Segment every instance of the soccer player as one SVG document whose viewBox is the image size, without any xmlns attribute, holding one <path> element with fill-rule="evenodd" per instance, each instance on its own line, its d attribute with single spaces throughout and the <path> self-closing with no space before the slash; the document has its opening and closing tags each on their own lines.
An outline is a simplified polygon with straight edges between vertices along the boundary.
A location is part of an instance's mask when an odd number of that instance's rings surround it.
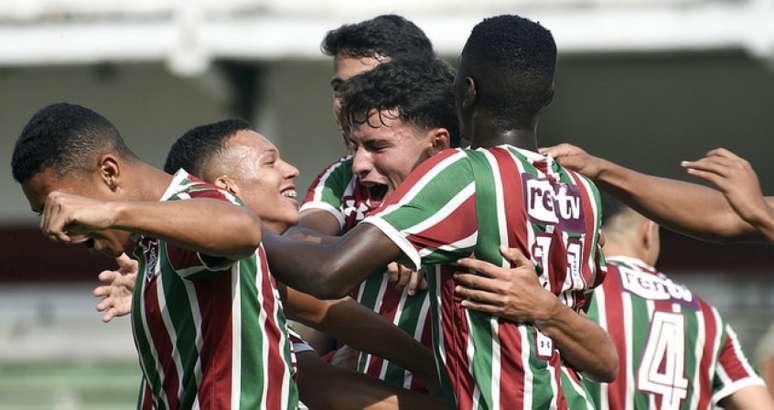
<svg viewBox="0 0 774 410">
<path fill-rule="evenodd" d="M 350 230 L 362 221 L 366 214 L 380 205 L 419 163 L 450 146 L 459 146 L 459 133 L 454 108 L 453 81 L 455 72 L 441 60 L 402 60 L 384 64 L 352 78 L 341 86 L 339 93 L 343 99 L 362 99 L 379 106 L 391 107 L 395 110 L 375 122 L 383 121 L 386 126 L 362 126 L 344 132 L 353 155 L 335 163 L 316 179 L 309 189 L 302 210 L 299 228 L 310 228 L 327 235 L 339 235 Z M 417 289 L 417 275 L 410 286 L 404 287 L 408 275 L 403 275 L 404 282 L 393 286 L 389 271 L 382 271 L 369 276 L 353 293 L 353 297 L 365 306 L 379 313 L 428 347 L 432 346 L 432 330 L 429 318 L 430 299 L 427 290 Z M 367 354 L 361 354 L 357 364 L 357 370 L 397 385 L 422 391 L 424 387 L 411 373 L 392 363 Z"/>
<path fill-rule="evenodd" d="M 762 381 L 750 366 L 740 347 L 735 332 L 715 309 L 689 290 L 653 268 L 660 252 L 659 229 L 658 225 L 609 197 L 603 201 L 605 244 L 608 266 L 607 279 L 594 291 L 587 314 L 609 332 L 616 347 L 621 362 L 616 380 L 608 384 L 585 380 L 586 387 L 591 393 L 597 409 L 709 409 L 719 405 L 726 409 L 773 409 L 774 405 Z M 471 275 L 463 274 L 455 276 L 463 288 L 458 293 L 465 298 L 474 295 L 491 302 L 466 304 L 476 310 L 491 311 L 506 319 L 517 317 L 511 313 L 522 307 L 509 303 L 519 291 L 518 283 L 536 275 L 533 265 L 515 249 L 510 249 L 511 258 L 518 261 L 516 269 L 506 269 L 476 260 L 462 260 L 461 266 L 474 268 L 488 276 L 484 283 Z"/>
<path fill-rule="evenodd" d="M 249 124 L 240 120 L 228 120 L 193 128 L 176 141 L 169 152 L 164 169 L 168 174 L 184 168 L 202 176 L 204 180 L 242 199 L 246 207 L 255 212 L 265 226 L 280 234 L 298 220 L 298 204 L 295 199 L 295 177 L 299 174 L 296 168 L 281 159 L 277 150 L 265 137 L 251 130 Z M 331 334 L 343 341 L 362 350 L 397 358 L 402 363 L 410 363 L 417 369 L 424 362 L 425 374 L 434 378 L 434 363 L 429 352 L 410 337 L 379 316 L 349 298 L 338 301 L 323 302 L 278 284 L 287 317 Z M 383 384 L 366 376 L 348 374 L 320 361 L 316 354 L 297 338 L 293 346 L 299 362 L 298 382 L 301 401 L 312 408 L 356 408 L 360 409 L 425 408 L 437 408 L 440 400 Z M 116 284 L 97 289 L 112 299 L 104 303 L 114 310 L 113 315 L 126 314 L 129 310 L 124 295 L 127 286 Z M 280 201 L 266 201 L 271 196 L 284 198 Z"/>
<path fill-rule="evenodd" d="M 372 272 L 378 271 L 397 258 L 417 269 L 423 264 L 435 265 L 430 280 L 433 321 L 437 329 L 436 358 L 444 367 L 448 378 L 444 386 L 453 398 L 450 408 L 587 408 L 591 404 L 575 371 L 564 362 L 607 382 L 616 375 L 616 351 L 603 330 L 574 311 L 584 305 L 589 289 L 601 282 L 603 258 L 598 248 L 599 209 L 597 188 L 584 178 L 537 154 L 536 129 L 539 115 L 552 99 L 556 50 L 551 33 L 538 24 L 520 17 L 507 15 L 486 19 L 474 28 L 464 48 L 455 81 L 456 106 L 463 134 L 476 150 L 448 149 L 421 163 L 372 215 L 338 239 L 318 245 L 264 233 L 275 274 L 288 284 L 323 297 L 343 296 Z M 464 309 L 454 295 L 455 284 L 449 264 L 472 253 L 491 263 L 504 264 L 499 245 L 519 247 L 541 265 L 541 281 L 523 292 L 552 292 L 559 297 L 540 298 L 542 305 L 533 307 L 535 321 L 515 323 Z M 341 105 L 353 128 L 389 126 L 390 108 L 356 100 Z"/>
<path fill-rule="evenodd" d="M 290 345 L 274 278 L 270 275 L 261 243 L 260 220 L 229 193 L 182 174 L 173 177 L 141 161 L 128 148 L 116 128 L 109 121 L 92 110 L 76 105 L 61 103 L 41 108 L 27 124 L 17 140 L 12 157 L 13 178 L 20 183 L 33 211 L 41 216 L 41 231 L 52 240 L 67 244 L 83 244 L 108 255 L 119 256 L 133 244 L 139 265 L 132 315 L 133 332 L 143 374 L 138 408 L 188 408 L 225 409 L 237 408 L 296 409 L 298 395 L 292 372 Z M 272 197 L 265 199 L 276 206 L 282 198 Z"/>
<path fill-rule="evenodd" d="M 698 161 L 684 161 L 681 165 L 692 175 L 708 181 L 715 185 L 720 191 L 700 185 L 642 174 L 589 154 L 577 147 L 567 144 L 560 145 L 540 150 L 545 154 L 550 155 L 564 166 L 577 171 L 590 178 L 628 204 L 650 218 L 666 227 L 696 238 L 715 241 L 748 241 L 774 243 L 774 197 L 762 195 L 758 178 L 750 163 L 724 148 L 713 149 Z"/>
</svg>

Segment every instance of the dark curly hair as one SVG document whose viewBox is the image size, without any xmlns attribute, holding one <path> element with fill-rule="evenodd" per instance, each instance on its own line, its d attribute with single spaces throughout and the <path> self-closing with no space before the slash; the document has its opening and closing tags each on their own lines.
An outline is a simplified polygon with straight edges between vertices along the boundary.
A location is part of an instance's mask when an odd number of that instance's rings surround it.
<svg viewBox="0 0 774 410">
<path fill-rule="evenodd" d="M 379 111 L 397 109 L 401 121 L 425 128 L 445 128 L 449 131 L 452 146 L 459 146 L 460 136 L 454 103 L 453 83 L 455 74 L 454 69 L 442 60 L 436 59 L 430 61 L 409 59 L 381 64 L 374 69 L 353 77 L 343 84 L 338 94 L 342 102 L 342 112 L 341 119 L 345 129 L 368 122 L 368 113 L 374 109 Z"/>
<path fill-rule="evenodd" d="M 83 106 L 65 103 L 57 103 L 46 106 L 33 115 L 23 129 L 15 144 L 11 162 L 13 179 L 22 184 L 35 175 L 49 168 L 53 169 L 60 177 L 74 170 L 87 170 L 88 165 L 96 163 L 94 158 L 104 153 L 113 152 L 126 159 L 136 159 L 113 124 L 103 116 Z"/>
<path fill-rule="evenodd" d="M 474 28 L 465 45 L 461 55 L 460 74 L 474 79 L 477 86 L 477 103 L 491 115 L 496 125 L 503 126 L 532 127 L 542 109 L 550 103 L 553 97 L 553 86 L 557 55 L 556 45 L 550 31 L 544 28 L 540 24 L 515 15 L 503 15 L 485 19 Z"/>
<path fill-rule="evenodd" d="M 354 24 L 347 24 L 328 32 L 322 42 L 321 49 L 324 54 L 333 57 L 340 55 L 352 57 L 373 57 L 378 54 L 385 57 L 396 58 L 423 58 L 430 59 L 435 56 L 431 42 L 420 28 L 410 21 L 398 15 L 382 15 Z"/>
<path fill-rule="evenodd" d="M 203 178 L 203 168 L 209 160 L 223 151 L 225 141 L 239 131 L 251 129 L 250 124 L 242 119 L 230 119 L 195 127 L 186 132 L 179 138 L 175 142 L 170 149 L 165 162 L 164 171 L 172 175 L 182 168 L 191 174 Z"/>
</svg>

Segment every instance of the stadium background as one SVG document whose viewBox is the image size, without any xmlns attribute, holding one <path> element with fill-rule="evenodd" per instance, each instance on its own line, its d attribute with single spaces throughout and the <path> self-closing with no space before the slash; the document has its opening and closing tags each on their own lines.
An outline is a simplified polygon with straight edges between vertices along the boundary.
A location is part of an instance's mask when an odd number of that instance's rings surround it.
<svg viewBox="0 0 774 410">
<path fill-rule="evenodd" d="M 0 409 L 129 409 L 135 400 L 139 377 L 128 319 L 102 325 L 90 294 L 97 273 L 112 263 L 78 248 L 67 248 L 47 242 L 36 229 L 37 222 L 10 173 L 10 157 L 15 139 L 30 116 L 47 103 L 62 101 L 80 103 L 103 113 L 118 126 L 131 148 L 148 161 L 160 167 L 171 143 L 189 127 L 235 115 L 246 118 L 279 146 L 282 156 L 302 170 L 297 189 L 302 193 L 319 170 L 344 152 L 330 109 L 331 60 L 319 53 L 319 44 L 326 30 L 384 13 L 398 13 L 412 20 L 425 30 L 441 55 L 454 62 L 471 28 L 485 16 L 513 12 L 543 22 L 555 35 L 560 53 L 557 96 L 544 118 L 539 134 L 543 146 L 569 140 L 596 154 L 650 174 L 686 179 L 678 161 L 699 158 L 708 150 L 722 145 L 749 159 L 760 176 L 765 193 L 774 194 L 774 119 L 774 3 L 770 0 L 582 0 L 394 1 L 166 0 L 3 0 L 0 4 L 0 137 L 0 329 Z M 660 267 L 715 305 L 734 325 L 751 360 L 774 318 L 774 251 L 771 247 L 706 244 L 663 231 L 664 245 Z"/>
</svg>

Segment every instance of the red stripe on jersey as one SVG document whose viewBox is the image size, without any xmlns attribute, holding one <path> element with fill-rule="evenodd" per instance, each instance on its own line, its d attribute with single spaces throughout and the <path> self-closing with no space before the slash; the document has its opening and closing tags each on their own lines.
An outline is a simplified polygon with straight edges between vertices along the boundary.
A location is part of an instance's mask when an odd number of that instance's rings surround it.
<svg viewBox="0 0 774 410">
<path fill-rule="evenodd" d="M 420 339 L 421 344 L 427 347 L 432 350 L 433 349 L 432 330 L 432 320 L 430 314 L 427 314 L 425 322 L 422 331 Z M 416 377 L 412 377 L 410 389 L 416 391 L 427 392 L 427 387 L 425 383 L 422 379 Z"/>
<path fill-rule="evenodd" d="M 410 174 L 399 186 L 395 191 L 384 200 L 381 207 L 373 212 L 375 212 L 390 205 L 395 204 L 431 169 L 441 161 L 460 152 L 460 149 L 446 149 L 424 161 L 413 170 Z"/>
<path fill-rule="evenodd" d="M 584 216 L 585 236 L 583 246 L 583 256 L 581 262 L 581 271 L 583 279 L 587 284 L 592 282 L 592 277 L 594 273 L 591 270 L 588 263 L 591 253 L 594 247 L 593 238 L 597 227 L 596 222 L 596 218 L 592 204 L 595 200 L 594 196 L 586 188 L 576 172 L 568 171 L 581 192 L 582 198 L 581 202 L 583 207 Z"/>
<path fill-rule="evenodd" d="M 558 354 L 553 354 L 548 364 L 554 369 L 554 374 L 555 382 L 557 387 L 556 394 L 556 409 L 569 409 L 568 404 L 563 391 L 562 387 L 561 374 L 562 376 L 560 358 Z M 575 383 L 578 383 L 577 379 Z"/>
<path fill-rule="evenodd" d="M 343 158 L 336 161 L 325 167 L 323 171 L 319 173 L 317 177 L 313 181 L 309 187 L 304 198 L 304 202 L 310 202 L 314 200 L 315 191 L 319 186 L 321 182 L 323 176 L 327 176 L 329 172 L 333 167 L 342 162 Z"/>
<path fill-rule="evenodd" d="M 255 280 L 262 280 L 262 295 L 264 312 L 266 312 L 266 320 L 264 324 L 264 333 L 266 337 L 264 342 L 268 344 L 268 360 L 264 364 L 267 368 L 268 378 L 266 391 L 267 397 L 266 404 L 268 409 L 281 409 L 282 405 L 281 401 L 283 392 L 282 386 L 285 369 L 282 362 L 273 358 L 279 358 L 283 355 L 279 350 L 279 346 L 281 338 L 281 334 L 275 319 L 276 302 L 274 292 L 275 285 L 272 280 L 263 247 L 258 248 L 258 256 L 261 266 L 261 277 Z"/>
<path fill-rule="evenodd" d="M 198 394 L 201 409 L 215 408 L 222 409 L 228 409 L 231 405 L 232 373 L 231 375 L 233 342 L 232 337 L 232 322 L 233 318 L 232 305 L 231 283 L 233 272 L 228 271 L 214 277 L 210 280 L 203 282 L 195 282 L 196 292 L 201 315 L 202 346 L 200 356 L 202 376 Z"/>
<path fill-rule="evenodd" d="M 446 355 L 446 364 L 445 368 L 457 400 L 459 409 L 467 409 L 472 408 L 473 399 L 472 395 L 475 389 L 475 383 L 472 377 L 466 350 L 470 332 L 464 309 L 461 305 L 461 299 L 454 292 L 455 282 L 452 276 L 454 272 L 453 267 L 442 265 L 441 270 L 441 294 L 442 326 L 444 347 Z"/>
<path fill-rule="evenodd" d="M 494 156 L 498 166 L 502 183 L 502 188 L 505 214 L 507 226 L 509 248 L 518 248 L 524 252 L 526 257 L 530 257 L 527 228 L 528 224 L 527 220 L 526 211 L 521 175 L 510 152 L 502 148 L 493 148 L 488 151 Z"/>
<path fill-rule="evenodd" d="M 143 381 L 143 393 L 141 401 L 141 407 L 140 405 L 141 410 L 153 410 L 153 398 L 151 392 L 151 388 L 147 381 Z"/>
<path fill-rule="evenodd" d="M 739 356 L 731 336 L 729 333 L 726 333 L 725 341 L 719 355 L 718 363 L 733 382 L 749 377 L 755 377 L 756 375 L 750 373 L 743 364 L 743 360 Z"/>
<path fill-rule="evenodd" d="M 524 365 L 521 354 L 523 348 L 519 330 L 519 326 L 513 323 L 500 320 L 498 327 L 501 351 L 500 358 L 501 363 L 500 376 L 500 408 L 505 409 L 521 409 L 523 406 L 525 375 Z"/>
<path fill-rule="evenodd" d="M 231 202 L 225 194 L 224 192 L 213 186 L 208 184 L 201 184 L 201 188 L 211 188 L 207 189 L 196 190 L 185 192 L 192 198 L 204 198 L 215 199 L 231 203 Z"/>
<path fill-rule="evenodd" d="M 378 313 L 391 323 L 393 323 L 396 315 L 398 306 L 402 297 L 403 289 L 396 289 L 388 284 L 387 284 Z M 384 361 L 384 359 L 375 355 L 371 355 L 371 359 L 365 373 L 377 378 L 380 378 L 381 371 Z"/>
<path fill-rule="evenodd" d="M 528 225 L 521 175 L 513 157 L 510 152 L 502 148 L 493 148 L 489 150 L 496 161 L 501 180 L 508 242 L 505 246 L 518 248 L 524 252 L 526 257 L 531 257 L 528 239 Z M 500 341 L 500 407 L 504 409 L 514 409 L 523 407 L 523 403 L 525 375 L 524 365 L 521 354 L 522 349 L 521 338 L 518 325 L 505 321 L 498 321 L 498 333 Z"/>
<path fill-rule="evenodd" d="M 437 249 L 451 242 L 450 240 L 460 240 L 469 237 L 474 234 L 477 230 L 476 202 L 475 195 L 471 195 L 458 207 L 450 214 L 442 220 L 437 221 L 435 225 L 415 234 L 410 234 L 406 237 L 414 246 L 418 250 L 428 247 L 433 249 Z M 446 221 L 468 221 L 467 226 L 460 226 L 463 224 L 451 224 Z"/>
<path fill-rule="evenodd" d="M 693 388 L 700 388 L 700 393 L 698 403 L 698 408 L 708 408 L 712 393 L 711 388 L 712 379 L 709 373 L 710 366 L 713 360 L 713 356 L 715 351 L 715 341 L 718 331 L 722 331 L 718 327 L 718 323 L 716 323 L 714 314 L 709 306 L 699 300 L 701 311 L 700 313 L 704 320 L 705 333 L 705 340 L 700 363 L 696 371 L 700 372 L 699 385 Z"/>
<path fill-rule="evenodd" d="M 550 277 L 551 291 L 556 295 L 560 295 L 564 289 L 564 283 L 566 279 L 568 271 L 568 256 L 562 235 L 562 231 L 557 225 L 551 235 L 551 244 L 549 250 L 549 267 L 544 267 L 551 273 Z"/>
<path fill-rule="evenodd" d="M 158 299 L 158 291 L 157 286 L 159 285 L 158 276 L 155 276 L 146 286 L 144 296 L 145 309 L 146 313 L 146 320 L 157 355 L 157 361 L 163 370 L 162 388 L 170 408 L 174 409 L 178 408 L 179 402 L 179 377 L 172 354 L 173 354 L 172 342 L 162 319 L 162 314 Z"/>
<path fill-rule="evenodd" d="M 608 266 L 608 276 L 603 285 L 605 306 L 604 307 L 606 317 L 607 331 L 611 338 L 616 348 L 620 362 L 623 364 L 619 366 L 617 377 L 614 382 L 608 385 L 608 392 L 609 408 L 614 409 L 625 409 L 627 384 L 634 381 L 627 380 L 627 369 L 632 365 L 629 361 L 627 355 L 625 331 L 624 327 L 630 325 L 624 317 L 620 272 L 616 266 L 612 264 Z"/>
</svg>

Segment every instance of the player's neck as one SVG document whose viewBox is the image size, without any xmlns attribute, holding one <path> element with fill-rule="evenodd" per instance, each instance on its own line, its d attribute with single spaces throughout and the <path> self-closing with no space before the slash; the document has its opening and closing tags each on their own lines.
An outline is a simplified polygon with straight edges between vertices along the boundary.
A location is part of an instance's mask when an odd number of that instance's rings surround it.
<svg viewBox="0 0 774 410">
<path fill-rule="evenodd" d="M 505 127 L 494 126 L 491 121 L 482 120 L 484 121 L 477 121 L 474 126 L 473 139 L 471 145 L 472 149 L 480 147 L 486 148 L 506 144 L 537 152 L 537 135 L 536 126 L 531 128 Z"/>
<path fill-rule="evenodd" d="M 136 189 L 132 196 L 137 200 L 144 201 L 159 201 L 167 189 L 172 180 L 172 176 L 159 169 L 140 161 L 132 164 L 131 174 L 135 184 Z"/>
<path fill-rule="evenodd" d="M 613 240 L 609 237 L 608 237 L 604 247 L 605 256 L 609 258 L 620 257 L 626 257 L 636 259 L 648 265 L 652 266 L 646 254 L 641 250 L 624 242 Z"/>
</svg>

